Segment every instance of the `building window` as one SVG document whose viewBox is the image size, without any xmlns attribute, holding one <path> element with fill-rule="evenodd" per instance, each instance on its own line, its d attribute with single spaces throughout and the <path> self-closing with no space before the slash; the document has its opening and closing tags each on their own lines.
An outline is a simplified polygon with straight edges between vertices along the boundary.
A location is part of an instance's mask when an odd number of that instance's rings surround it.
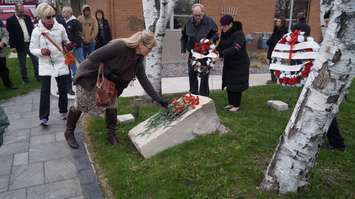
<svg viewBox="0 0 355 199">
<path fill-rule="evenodd" d="M 294 0 L 294 2 L 293 15 L 291 20 L 289 19 L 291 3 L 292 0 L 277 0 L 276 3 L 276 15 L 282 16 L 286 18 L 286 22 L 289 23 L 294 23 L 296 22 L 297 14 L 301 12 L 304 13 L 305 16 L 308 22 L 309 10 L 310 4 L 310 0 Z"/>
<path fill-rule="evenodd" d="M 199 0 L 178 0 L 176 3 L 175 7 L 172 14 L 169 22 L 168 23 L 167 28 L 171 30 L 178 30 L 182 28 L 183 26 L 191 16 L 192 10 L 192 5 L 201 1 Z"/>
</svg>

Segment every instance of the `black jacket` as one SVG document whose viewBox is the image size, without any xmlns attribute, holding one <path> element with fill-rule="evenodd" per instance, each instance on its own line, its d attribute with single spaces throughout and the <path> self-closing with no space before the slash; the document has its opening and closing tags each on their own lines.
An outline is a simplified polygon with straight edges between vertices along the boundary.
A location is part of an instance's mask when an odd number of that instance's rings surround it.
<svg viewBox="0 0 355 199">
<path fill-rule="evenodd" d="M 181 40 L 180 38 L 181 44 L 181 52 L 184 53 L 187 51 L 190 52 L 192 48 L 193 49 L 195 41 L 196 42 L 200 42 L 200 40 L 204 38 L 212 40 L 215 43 L 218 39 L 218 33 L 217 35 L 218 30 L 217 26 L 213 20 L 213 19 L 207 16 L 204 16 L 201 23 L 198 26 L 193 19 L 193 17 L 189 18 L 189 19 L 185 25 L 183 26 Z"/>
<path fill-rule="evenodd" d="M 299 31 L 305 32 L 305 36 L 310 36 L 311 29 L 309 25 L 303 22 L 298 22 L 297 24 L 293 25 L 291 29 L 292 31 L 292 32 L 296 30 L 301 30 Z"/>
<path fill-rule="evenodd" d="M 6 27 L 9 33 L 9 44 L 11 48 L 22 49 L 24 49 L 25 45 L 24 39 L 24 35 L 20 25 L 15 15 L 13 15 L 6 20 Z M 30 39 L 31 37 L 31 35 L 34 28 L 33 22 L 32 22 L 30 17 L 26 15 L 23 16 L 29 35 Z"/>
<path fill-rule="evenodd" d="M 219 52 L 220 56 L 224 58 L 223 66 L 222 83 L 222 88 L 223 90 L 226 86 L 228 91 L 236 92 L 240 92 L 246 90 L 249 86 L 249 68 L 250 62 L 249 57 L 247 53 L 245 36 L 242 30 L 241 22 L 234 22 L 232 28 L 226 32 L 221 34 L 221 39 L 217 48 Z"/>
<path fill-rule="evenodd" d="M 98 22 L 98 33 L 96 39 L 96 48 L 99 48 L 105 45 L 110 41 L 112 40 L 112 36 L 110 27 L 107 19 L 104 18 L 101 25 L 99 21 Z"/>
<path fill-rule="evenodd" d="M 270 61 L 271 60 L 271 56 L 272 52 L 274 49 L 277 43 L 281 38 L 284 35 L 288 32 L 286 27 L 277 28 L 275 27 L 273 32 L 269 39 L 267 41 L 268 48 L 267 57 Z"/>
<path fill-rule="evenodd" d="M 81 37 L 82 29 L 81 25 L 79 21 L 73 17 L 73 18 L 68 20 L 66 24 L 67 28 L 66 29 L 68 37 L 70 41 L 75 43 L 76 47 L 82 47 L 82 39 Z"/>
</svg>

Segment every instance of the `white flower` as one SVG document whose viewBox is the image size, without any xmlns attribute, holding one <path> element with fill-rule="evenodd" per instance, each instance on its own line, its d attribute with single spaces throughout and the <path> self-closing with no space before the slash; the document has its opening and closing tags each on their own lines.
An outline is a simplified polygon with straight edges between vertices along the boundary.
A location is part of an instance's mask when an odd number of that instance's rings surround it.
<svg viewBox="0 0 355 199">
<path fill-rule="evenodd" d="M 304 36 L 300 35 L 299 35 L 297 39 L 298 42 L 300 43 L 305 41 L 305 40 Z"/>
</svg>

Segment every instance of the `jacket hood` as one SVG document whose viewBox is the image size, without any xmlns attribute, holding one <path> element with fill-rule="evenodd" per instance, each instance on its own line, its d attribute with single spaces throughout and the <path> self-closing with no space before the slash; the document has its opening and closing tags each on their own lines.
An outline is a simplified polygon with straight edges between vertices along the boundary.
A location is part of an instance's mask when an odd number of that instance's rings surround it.
<svg viewBox="0 0 355 199">
<path fill-rule="evenodd" d="M 73 14 L 67 21 L 66 19 L 66 23 L 67 23 L 72 20 L 75 20 L 76 18 Z"/>
<path fill-rule="evenodd" d="M 87 8 L 89 8 L 91 10 L 90 6 L 88 4 L 84 4 L 82 7 L 81 11 L 83 15 L 84 10 Z"/>
</svg>

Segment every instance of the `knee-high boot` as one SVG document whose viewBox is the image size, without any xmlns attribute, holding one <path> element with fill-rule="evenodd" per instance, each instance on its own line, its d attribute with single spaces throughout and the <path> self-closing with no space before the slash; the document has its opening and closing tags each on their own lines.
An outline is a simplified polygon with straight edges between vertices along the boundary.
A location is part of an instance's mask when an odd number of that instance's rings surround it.
<svg viewBox="0 0 355 199">
<path fill-rule="evenodd" d="M 75 138 L 74 133 L 75 128 L 78 120 L 80 117 L 82 112 L 78 110 L 73 106 L 71 106 L 68 113 L 67 120 L 66 129 L 64 135 L 67 142 L 70 147 L 75 149 L 79 148 L 79 146 Z"/>
<path fill-rule="evenodd" d="M 105 111 L 105 118 L 107 131 L 108 137 L 107 137 L 110 144 L 114 145 L 118 144 L 118 140 L 115 133 L 117 124 L 117 109 L 115 108 L 107 108 Z"/>
</svg>

